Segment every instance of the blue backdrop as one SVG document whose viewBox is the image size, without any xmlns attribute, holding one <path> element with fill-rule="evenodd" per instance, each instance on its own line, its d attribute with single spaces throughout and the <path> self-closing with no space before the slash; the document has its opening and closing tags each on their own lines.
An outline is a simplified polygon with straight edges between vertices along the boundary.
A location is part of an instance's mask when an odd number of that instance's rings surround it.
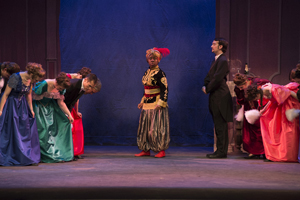
<svg viewBox="0 0 300 200">
<path fill-rule="evenodd" d="M 147 49 L 155 47 L 165 47 L 170 49 L 170 55 L 162 60 L 158 66 L 166 73 L 169 87 L 169 103 L 171 145 L 190 146 L 213 146 L 213 122 L 208 110 L 208 97 L 201 92 L 203 81 L 209 69 L 214 56 L 210 47 L 215 35 L 215 0 L 209 0 L 78 0 L 61 0 L 60 17 L 59 21 L 62 71 L 69 72 L 76 72 L 83 66 L 89 67 L 101 80 L 103 86 L 99 94 L 85 95 L 80 99 L 79 108 L 83 115 L 83 119 L 86 143 L 95 143 L 103 145 L 136 145 L 136 136 L 140 111 L 137 106 L 143 95 L 143 87 L 141 79 L 148 66 L 145 56 Z"/>
</svg>

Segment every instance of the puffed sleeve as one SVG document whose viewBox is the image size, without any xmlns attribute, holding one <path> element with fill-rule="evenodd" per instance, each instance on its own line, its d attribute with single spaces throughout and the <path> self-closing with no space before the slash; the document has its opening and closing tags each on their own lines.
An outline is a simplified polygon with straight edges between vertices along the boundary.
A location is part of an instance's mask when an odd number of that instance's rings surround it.
<svg viewBox="0 0 300 200">
<path fill-rule="evenodd" d="M 33 100 L 39 100 L 43 99 L 45 94 L 46 94 L 45 92 L 47 91 L 48 85 L 46 81 L 45 80 L 43 81 L 36 83 L 32 90 L 33 90 L 32 96 Z"/>
<path fill-rule="evenodd" d="M 36 95 L 40 95 L 47 91 L 48 85 L 46 81 L 45 80 L 37 83 L 36 84 L 33 90 Z"/>
<path fill-rule="evenodd" d="M 16 90 L 18 84 L 20 80 L 18 75 L 15 73 L 11 75 L 8 82 L 8 86 L 11 87 L 11 88 Z"/>
<path fill-rule="evenodd" d="M 262 86 L 265 89 L 267 89 L 271 91 L 272 95 L 277 102 L 278 104 L 282 104 L 282 103 L 287 100 L 286 99 L 290 97 L 291 93 L 291 91 L 285 87 L 280 85 L 274 84 L 266 84 Z"/>
<path fill-rule="evenodd" d="M 166 76 L 164 72 L 162 70 L 160 74 L 159 72 L 158 80 L 157 81 L 157 85 L 160 86 L 160 98 L 157 104 L 161 106 L 162 107 L 167 107 L 168 93 L 168 85 Z"/>
</svg>

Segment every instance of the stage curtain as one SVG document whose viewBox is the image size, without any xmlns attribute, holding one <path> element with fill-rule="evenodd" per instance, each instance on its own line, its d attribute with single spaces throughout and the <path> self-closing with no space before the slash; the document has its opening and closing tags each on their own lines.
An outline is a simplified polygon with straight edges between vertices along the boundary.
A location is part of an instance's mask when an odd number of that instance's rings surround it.
<svg viewBox="0 0 300 200">
<path fill-rule="evenodd" d="M 140 111 L 137 106 L 143 95 L 143 87 L 141 79 L 148 66 L 145 56 L 146 50 L 155 47 L 168 47 L 171 53 L 168 57 L 162 59 L 159 66 L 166 73 L 169 89 L 169 105 L 171 137 L 171 145 L 184 146 L 213 146 L 213 123 L 208 108 L 208 96 L 201 92 L 203 81 L 209 69 L 214 56 L 211 50 L 211 44 L 215 36 L 215 0 L 96 0 L 61 0 L 59 24 L 61 59 L 61 70 L 67 72 L 76 72 L 83 66 L 89 67 L 101 79 L 103 86 L 99 94 L 85 95 L 80 99 L 79 108 L 83 115 L 83 122 L 85 133 L 85 141 L 89 144 L 112 145 L 136 145 L 136 138 Z"/>
</svg>

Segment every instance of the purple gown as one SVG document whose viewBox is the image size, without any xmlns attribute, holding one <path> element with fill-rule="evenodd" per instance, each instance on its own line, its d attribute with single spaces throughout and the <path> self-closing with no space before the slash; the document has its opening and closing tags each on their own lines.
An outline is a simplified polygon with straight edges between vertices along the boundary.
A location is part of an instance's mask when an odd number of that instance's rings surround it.
<svg viewBox="0 0 300 200">
<path fill-rule="evenodd" d="M 26 98 L 26 94 L 29 92 L 30 86 L 25 86 L 22 82 L 21 77 L 19 73 L 15 73 L 9 78 L 8 84 L 12 89 L 3 108 L 2 116 L 1 114 L 0 119 L 0 165 L 5 166 L 23 166 L 38 163 L 40 162 L 40 150 L 39 139 L 37 129 L 36 121 L 33 117 L 28 105 Z"/>
</svg>

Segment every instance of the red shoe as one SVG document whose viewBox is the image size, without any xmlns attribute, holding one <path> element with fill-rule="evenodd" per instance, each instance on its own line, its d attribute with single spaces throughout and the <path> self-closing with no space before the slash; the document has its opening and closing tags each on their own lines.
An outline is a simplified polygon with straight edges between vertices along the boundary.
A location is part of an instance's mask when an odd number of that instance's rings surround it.
<svg viewBox="0 0 300 200">
<path fill-rule="evenodd" d="M 163 150 L 161 151 L 157 154 L 155 156 L 156 158 L 160 158 L 165 157 L 165 151 Z"/>
<path fill-rule="evenodd" d="M 136 157 L 145 156 L 150 156 L 150 151 L 145 152 L 145 151 L 140 152 L 142 153 L 136 154 L 135 155 Z"/>
</svg>

